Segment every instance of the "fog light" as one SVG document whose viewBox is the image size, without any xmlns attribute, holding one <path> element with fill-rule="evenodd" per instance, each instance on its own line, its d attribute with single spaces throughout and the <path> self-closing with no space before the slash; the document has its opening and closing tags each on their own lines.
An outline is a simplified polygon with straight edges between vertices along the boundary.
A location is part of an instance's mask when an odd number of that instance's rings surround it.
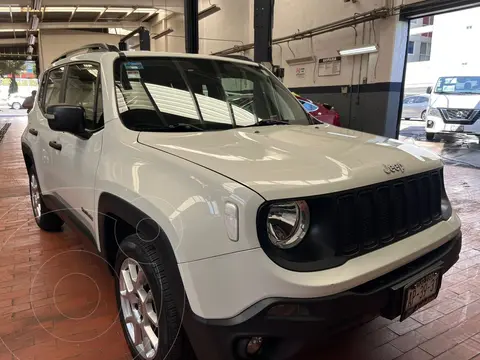
<svg viewBox="0 0 480 360">
<path fill-rule="evenodd" d="M 434 126 L 434 121 L 430 120 L 428 120 L 427 123 L 427 128 L 433 128 Z"/>
<path fill-rule="evenodd" d="M 263 344 L 263 338 L 261 337 L 252 337 L 248 342 L 246 347 L 246 351 L 249 356 L 252 356 L 258 353 L 260 350 Z"/>
</svg>

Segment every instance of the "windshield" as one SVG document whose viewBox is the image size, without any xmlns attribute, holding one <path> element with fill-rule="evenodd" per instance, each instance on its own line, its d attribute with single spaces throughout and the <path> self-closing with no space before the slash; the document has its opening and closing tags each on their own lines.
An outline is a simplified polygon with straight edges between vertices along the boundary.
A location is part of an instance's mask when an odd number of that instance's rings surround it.
<svg viewBox="0 0 480 360">
<path fill-rule="evenodd" d="M 440 94 L 480 94 L 480 77 L 468 76 L 463 77 L 442 77 L 439 79 L 435 89 L 435 93 Z"/>
<path fill-rule="evenodd" d="M 139 131 L 196 131 L 225 130 L 237 127 L 284 124 L 305 125 L 310 124 L 310 118 L 290 92 L 269 72 L 257 66 L 218 60 L 180 58 L 163 58 L 152 58 L 118 59 L 115 64 L 115 83 L 118 106 L 121 119 L 128 128 Z"/>
</svg>

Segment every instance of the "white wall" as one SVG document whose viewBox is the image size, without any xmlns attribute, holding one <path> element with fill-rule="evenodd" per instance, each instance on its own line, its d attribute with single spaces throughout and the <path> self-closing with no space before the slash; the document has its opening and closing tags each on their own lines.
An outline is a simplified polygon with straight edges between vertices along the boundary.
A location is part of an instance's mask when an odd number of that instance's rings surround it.
<svg viewBox="0 0 480 360">
<path fill-rule="evenodd" d="M 211 3 L 221 7 L 220 11 L 205 18 L 199 21 L 199 53 L 208 54 L 227 48 L 244 43 L 253 42 L 253 0 L 216 0 L 212 1 L 206 0 L 199 0 L 199 10 L 209 7 Z M 185 52 L 185 39 L 184 18 L 183 14 L 177 14 L 164 21 L 153 20 L 151 33 L 159 33 L 168 28 L 175 29 L 171 35 L 152 41 L 152 48 L 156 51 Z"/>
<path fill-rule="evenodd" d="M 94 43 L 106 43 L 118 45 L 121 36 L 117 35 L 81 31 L 63 30 L 44 30 L 40 32 L 39 39 L 39 50 L 40 68 L 42 72 L 47 67 L 48 67 L 55 58 L 68 51 L 86 45 Z"/>
<path fill-rule="evenodd" d="M 306 86 L 322 86 L 385 82 L 401 81 L 407 32 L 406 23 L 398 23 L 398 17 L 394 16 L 386 19 L 376 20 L 374 27 L 370 23 L 356 26 L 357 38 L 353 28 L 345 29 L 298 41 L 290 42 L 290 49 L 287 44 L 274 47 L 274 62 L 283 66 L 286 70 L 285 82 L 289 87 Z M 352 16 L 356 13 L 361 13 L 385 6 L 388 2 L 380 0 L 364 0 L 356 3 L 339 1 L 329 2 L 328 11 L 316 11 L 318 4 L 318 0 L 303 0 L 300 7 L 297 2 L 289 0 L 277 0 L 275 4 L 275 15 L 274 38 L 291 34 Z M 320 58 L 338 56 L 338 49 L 354 47 L 356 45 L 369 43 L 378 43 L 380 50 L 378 54 L 364 55 L 361 62 L 360 56 L 343 58 L 341 74 L 336 76 L 322 77 L 317 77 L 317 64 L 312 64 L 296 66 L 289 66 L 284 60 L 312 55 Z M 296 67 L 306 67 L 306 76 L 296 77 Z"/>
</svg>

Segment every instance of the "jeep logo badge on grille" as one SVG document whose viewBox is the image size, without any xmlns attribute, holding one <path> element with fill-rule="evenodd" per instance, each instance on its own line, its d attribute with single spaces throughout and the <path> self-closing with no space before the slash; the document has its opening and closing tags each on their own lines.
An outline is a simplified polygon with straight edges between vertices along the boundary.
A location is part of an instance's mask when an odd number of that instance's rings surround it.
<svg viewBox="0 0 480 360">
<path fill-rule="evenodd" d="M 405 169 L 403 165 L 399 163 L 395 164 L 389 165 L 384 164 L 383 166 L 384 172 L 388 175 L 393 174 L 399 172 L 404 173 L 405 171 Z"/>
</svg>

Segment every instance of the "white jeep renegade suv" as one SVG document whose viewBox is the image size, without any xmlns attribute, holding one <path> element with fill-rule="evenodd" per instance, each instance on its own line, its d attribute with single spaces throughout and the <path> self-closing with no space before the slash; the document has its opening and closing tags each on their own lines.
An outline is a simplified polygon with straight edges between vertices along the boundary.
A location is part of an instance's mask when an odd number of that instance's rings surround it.
<svg viewBox="0 0 480 360">
<path fill-rule="evenodd" d="M 42 75 L 40 90 L 22 138 L 22 147 L 28 172 L 34 216 L 40 228 L 56 232 L 66 222 L 87 234 L 116 273 L 117 298 L 126 339 L 135 358 L 180 360 L 283 359 L 297 352 L 304 343 L 314 341 L 373 316 L 404 319 L 437 296 L 443 274 L 457 261 L 461 246 L 460 220 L 452 210 L 444 188 L 442 162 L 428 151 L 393 140 L 322 124 L 314 124 L 293 95 L 268 70 L 255 63 L 238 59 L 195 55 L 146 52 L 121 52 L 113 46 L 96 44 L 62 56 Z"/>
</svg>

